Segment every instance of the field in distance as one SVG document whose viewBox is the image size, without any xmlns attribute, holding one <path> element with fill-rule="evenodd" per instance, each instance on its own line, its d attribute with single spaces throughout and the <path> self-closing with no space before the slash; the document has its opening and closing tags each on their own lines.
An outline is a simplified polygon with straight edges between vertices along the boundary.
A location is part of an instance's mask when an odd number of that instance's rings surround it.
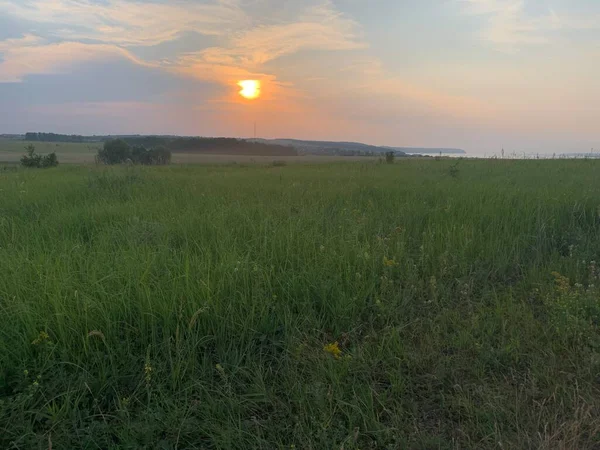
<svg viewBox="0 0 600 450">
<path fill-rule="evenodd" d="M 377 449 L 597 449 L 600 434 L 600 161 L 492 161 L 401 159 L 392 165 L 368 163 L 271 166 L 227 166 L 107 167 L 62 165 L 56 169 L 0 171 L 0 448 L 52 448 Z"/>
<path fill-rule="evenodd" d="M 354 156 L 314 155 L 292 156 L 288 155 L 273 155 L 269 156 L 261 155 L 225 154 L 221 151 L 198 153 L 191 151 L 173 151 L 172 162 L 176 164 L 223 164 L 234 163 L 249 164 L 253 163 L 262 164 L 269 164 L 275 161 L 282 161 L 288 163 L 327 163 L 337 161 L 358 161 L 375 160 L 379 157 Z M 93 164 L 98 150 L 104 144 L 100 142 L 94 143 L 43 142 L 37 141 L 29 141 L 0 138 L 0 164 L 5 163 L 11 164 L 18 163 L 25 152 L 25 147 L 30 144 L 35 146 L 37 152 L 41 154 L 56 152 L 60 164 Z"/>
</svg>

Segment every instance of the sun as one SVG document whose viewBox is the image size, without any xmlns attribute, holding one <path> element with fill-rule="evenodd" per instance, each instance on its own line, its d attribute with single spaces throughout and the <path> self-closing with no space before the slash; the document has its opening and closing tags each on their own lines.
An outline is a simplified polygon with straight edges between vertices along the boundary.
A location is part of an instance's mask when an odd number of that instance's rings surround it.
<svg viewBox="0 0 600 450">
<path fill-rule="evenodd" d="M 239 93 L 244 98 L 251 100 L 255 99 L 259 97 L 261 92 L 261 85 L 260 81 L 256 80 L 243 80 L 238 82 L 238 86 L 242 87 Z"/>
</svg>

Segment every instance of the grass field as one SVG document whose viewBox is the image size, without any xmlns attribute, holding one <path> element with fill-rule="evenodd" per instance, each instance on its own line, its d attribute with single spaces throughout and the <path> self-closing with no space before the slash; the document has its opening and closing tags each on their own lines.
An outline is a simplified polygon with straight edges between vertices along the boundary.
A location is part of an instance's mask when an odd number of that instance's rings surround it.
<svg viewBox="0 0 600 450">
<path fill-rule="evenodd" d="M 60 167 L 56 169 L 0 172 L 0 448 L 171 449 L 369 449 L 596 449 L 600 447 L 600 161 L 461 161 L 409 159 L 390 165 L 352 163 L 323 165 L 133 168 Z"/>
<path fill-rule="evenodd" d="M 82 143 L 36 142 L 0 138 L 0 164 L 7 163 L 14 163 L 19 161 L 21 156 L 25 154 L 25 147 L 31 144 L 35 146 L 37 153 L 44 154 L 55 152 L 62 163 L 73 164 L 82 164 L 94 162 L 98 149 L 102 147 L 102 143 Z"/>
<path fill-rule="evenodd" d="M 95 162 L 95 157 L 98 151 L 103 145 L 102 143 L 70 143 L 36 142 L 0 138 L 0 164 L 13 164 L 18 163 L 25 152 L 25 147 L 30 144 L 35 146 L 37 153 L 44 154 L 55 152 L 61 164 L 91 164 Z M 354 156 L 356 157 L 317 155 L 289 156 L 262 156 L 227 154 L 223 154 L 222 149 L 212 154 L 185 152 L 174 153 L 172 161 L 177 164 L 230 164 L 234 163 L 249 164 L 271 164 L 275 161 L 282 161 L 288 163 L 301 163 L 306 164 L 358 161 L 362 162 L 369 161 L 377 161 L 379 157 Z"/>
</svg>

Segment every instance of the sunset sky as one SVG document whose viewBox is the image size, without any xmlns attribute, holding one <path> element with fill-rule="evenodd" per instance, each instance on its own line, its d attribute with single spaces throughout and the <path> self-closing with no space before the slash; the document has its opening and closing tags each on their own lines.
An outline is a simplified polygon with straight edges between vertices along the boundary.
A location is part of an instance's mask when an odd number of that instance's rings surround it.
<svg viewBox="0 0 600 450">
<path fill-rule="evenodd" d="M 0 133 L 43 131 L 83 134 L 169 134 L 250 137 L 256 120 L 259 136 L 358 141 L 379 145 L 461 147 L 472 153 L 525 152 L 600 151 L 600 0 L 194 0 L 166 1 L 96 0 L 0 0 Z M 239 96 L 240 80 L 260 80 L 260 97 L 250 101 Z"/>
</svg>

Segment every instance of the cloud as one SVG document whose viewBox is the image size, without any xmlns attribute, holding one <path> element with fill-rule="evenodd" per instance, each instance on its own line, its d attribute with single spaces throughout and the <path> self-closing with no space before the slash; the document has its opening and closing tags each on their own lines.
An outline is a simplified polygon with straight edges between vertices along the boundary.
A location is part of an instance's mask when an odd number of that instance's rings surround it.
<svg viewBox="0 0 600 450">
<path fill-rule="evenodd" d="M 51 24 L 58 26 L 53 33 L 55 37 L 67 40 L 92 40 L 124 46 L 154 45 L 177 38 L 182 32 L 193 31 L 208 35 L 223 35 L 235 29 L 246 22 L 247 16 L 234 0 L 216 0 L 206 3 L 179 0 L 166 3 L 146 2 L 131 0 L 110 0 L 100 3 L 88 0 L 35 0 L 28 2 L 13 0 L 0 1 L 0 10 L 14 17 L 31 22 Z"/>
<path fill-rule="evenodd" d="M 0 42 L 0 82 L 19 82 L 30 74 L 53 74 L 73 71 L 75 65 L 96 61 L 123 59 L 140 66 L 161 70 L 175 77 L 207 81 L 221 85 L 215 89 L 211 83 L 212 97 L 193 98 L 193 91 L 184 93 L 188 102 L 186 111 L 205 115 L 224 113 L 235 123 L 244 123 L 246 113 L 266 118 L 283 129 L 286 118 L 298 126 L 300 122 L 325 130 L 325 123 L 347 131 L 359 124 L 374 126 L 376 121 L 388 123 L 398 117 L 406 118 L 410 113 L 425 116 L 482 116 L 490 113 L 480 103 L 465 97 L 454 96 L 406 82 L 401 77 L 389 73 L 381 60 L 369 54 L 367 42 L 360 23 L 339 10 L 332 0 L 187 0 L 142 2 L 137 0 L 0 0 L 0 13 L 34 25 L 34 32 L 20 38 Z M 501 0 L 463 0 L 470 14 L 484 15 L 492 20 L 507 13 Z M 250 104 L 237 96 L 237 82 L 241 79 L 260 79 L 263 85 L 261 101 Z M 170 56 L 159 61 L 140 57 L 136 50 L 142 47 L 148 48 L 169 42 Z M 210 36 L 210 47 L 189 52 L 189 42 L 178 47 L 178 40 L 193 39 L 199 35 Z M 521 1 L 510 0 L 510 21 L 523 14 Z M 302 74 L 284 70 L 295 54 L 301 70 Z M 91 103 L 86 107 L 90 115 L 103 114 L 108 110 Z M 175 78 L 174 85 L 181 84 L 183 80 Z"/>
<path fill-rule="evenodd" d="M 172 70 L 186 75 L 205 80 L 216 81 L 232 86 L 240 79 L 258 79 L 262 82 L 266 99 L 280 99 L 300 96 L 291 84 L 279 81 L 274 74 L 265 73 L 264 67 L 268 63 L 284 56 L 294 54 L 301 51 L 349 51 L 367 48 L 361 37 L 360 26 L 354 21 L 338 13 L 329 2 L 304 9 L 293 21 L 252 27 L 238 32 L 222 42 L 220 46 L 208 48 L 198 52 L 191 52 L 181 56 L 175 63 Z"/>
<path fill-rule="evenodd" d="M 293 6 L 289 12 L 282 11 L 269 21 L 263 14 L 276 10 L 280 0 L 213 0 L 209 2 L 173 1 L 166 3 L 146 3 L 128 0 L 109 0 L 99 3 L 88 0 L 35 0 L 25 3 L 12 0 L 0 0 L 0 10 L 20 19 L 41 23 L 53 23 L 55 27 L 46 40 L 29 35 L 20 40 L 11 40 L 0 43 L 0 52 L 5 60 L 1 80 L 19 81 L 28 73 L 45 73 L 66 65 L 70 51 L 73 60 L 84 60 L 116 53 L 141 65 L 162 66 L 171 72 L 229 84 L 233 81 L 252 76 L 273 80 L 273 74 L 264 74 L 261 69 L 264 64 L 282 56 L 305 50 L 322 51 L 351 50 L 365 47 L 358 24 L 338 12 L 330 1 L 309 0 Z M 217 46 L 183 54 L 174 53 L 169 59 L 160 62 L 143 60 L 135 57 L 129 46 L 149 46 L 176 39 L 184 33 L 190 31 L 201 34 L 213 35 L 219 41 Z"/>
<path fill-rule="evenodd" d="M 557 33 L 561 31 L 600 29 L 599 16 L 592 17 L 570 14 L 562 14 L 548 7 L 543 13 L 535 15 L 527 12 L 525 0 L 459 0 L 463 8 L 463 12 L 469 15 L 485 17 L 486 22 L 482 32 L 483 39 L 492 43 L 499 49 L 509 51 L 515 51 L 524 45 L 538 45 L 550 43 Z"/>
<path fill-rule="evenodd" d="M 49 43 L 40 37 L 32 35 L 26 35 L 22 38 L 5 40 L 0 42 L 0 54 L 4 55 L 0 65 L 0 83 L 21 82 L 26 75 L 37 74 L 51 74 L 70 70 L 74 64 L 90 61 L 117 59 L 126 59 L 136 64 L 150 66 L 151 64 L 141 61 L 124 49 L 113 45 L 101 44 L 87 44 L 76 42 Z"/>
</svg>

